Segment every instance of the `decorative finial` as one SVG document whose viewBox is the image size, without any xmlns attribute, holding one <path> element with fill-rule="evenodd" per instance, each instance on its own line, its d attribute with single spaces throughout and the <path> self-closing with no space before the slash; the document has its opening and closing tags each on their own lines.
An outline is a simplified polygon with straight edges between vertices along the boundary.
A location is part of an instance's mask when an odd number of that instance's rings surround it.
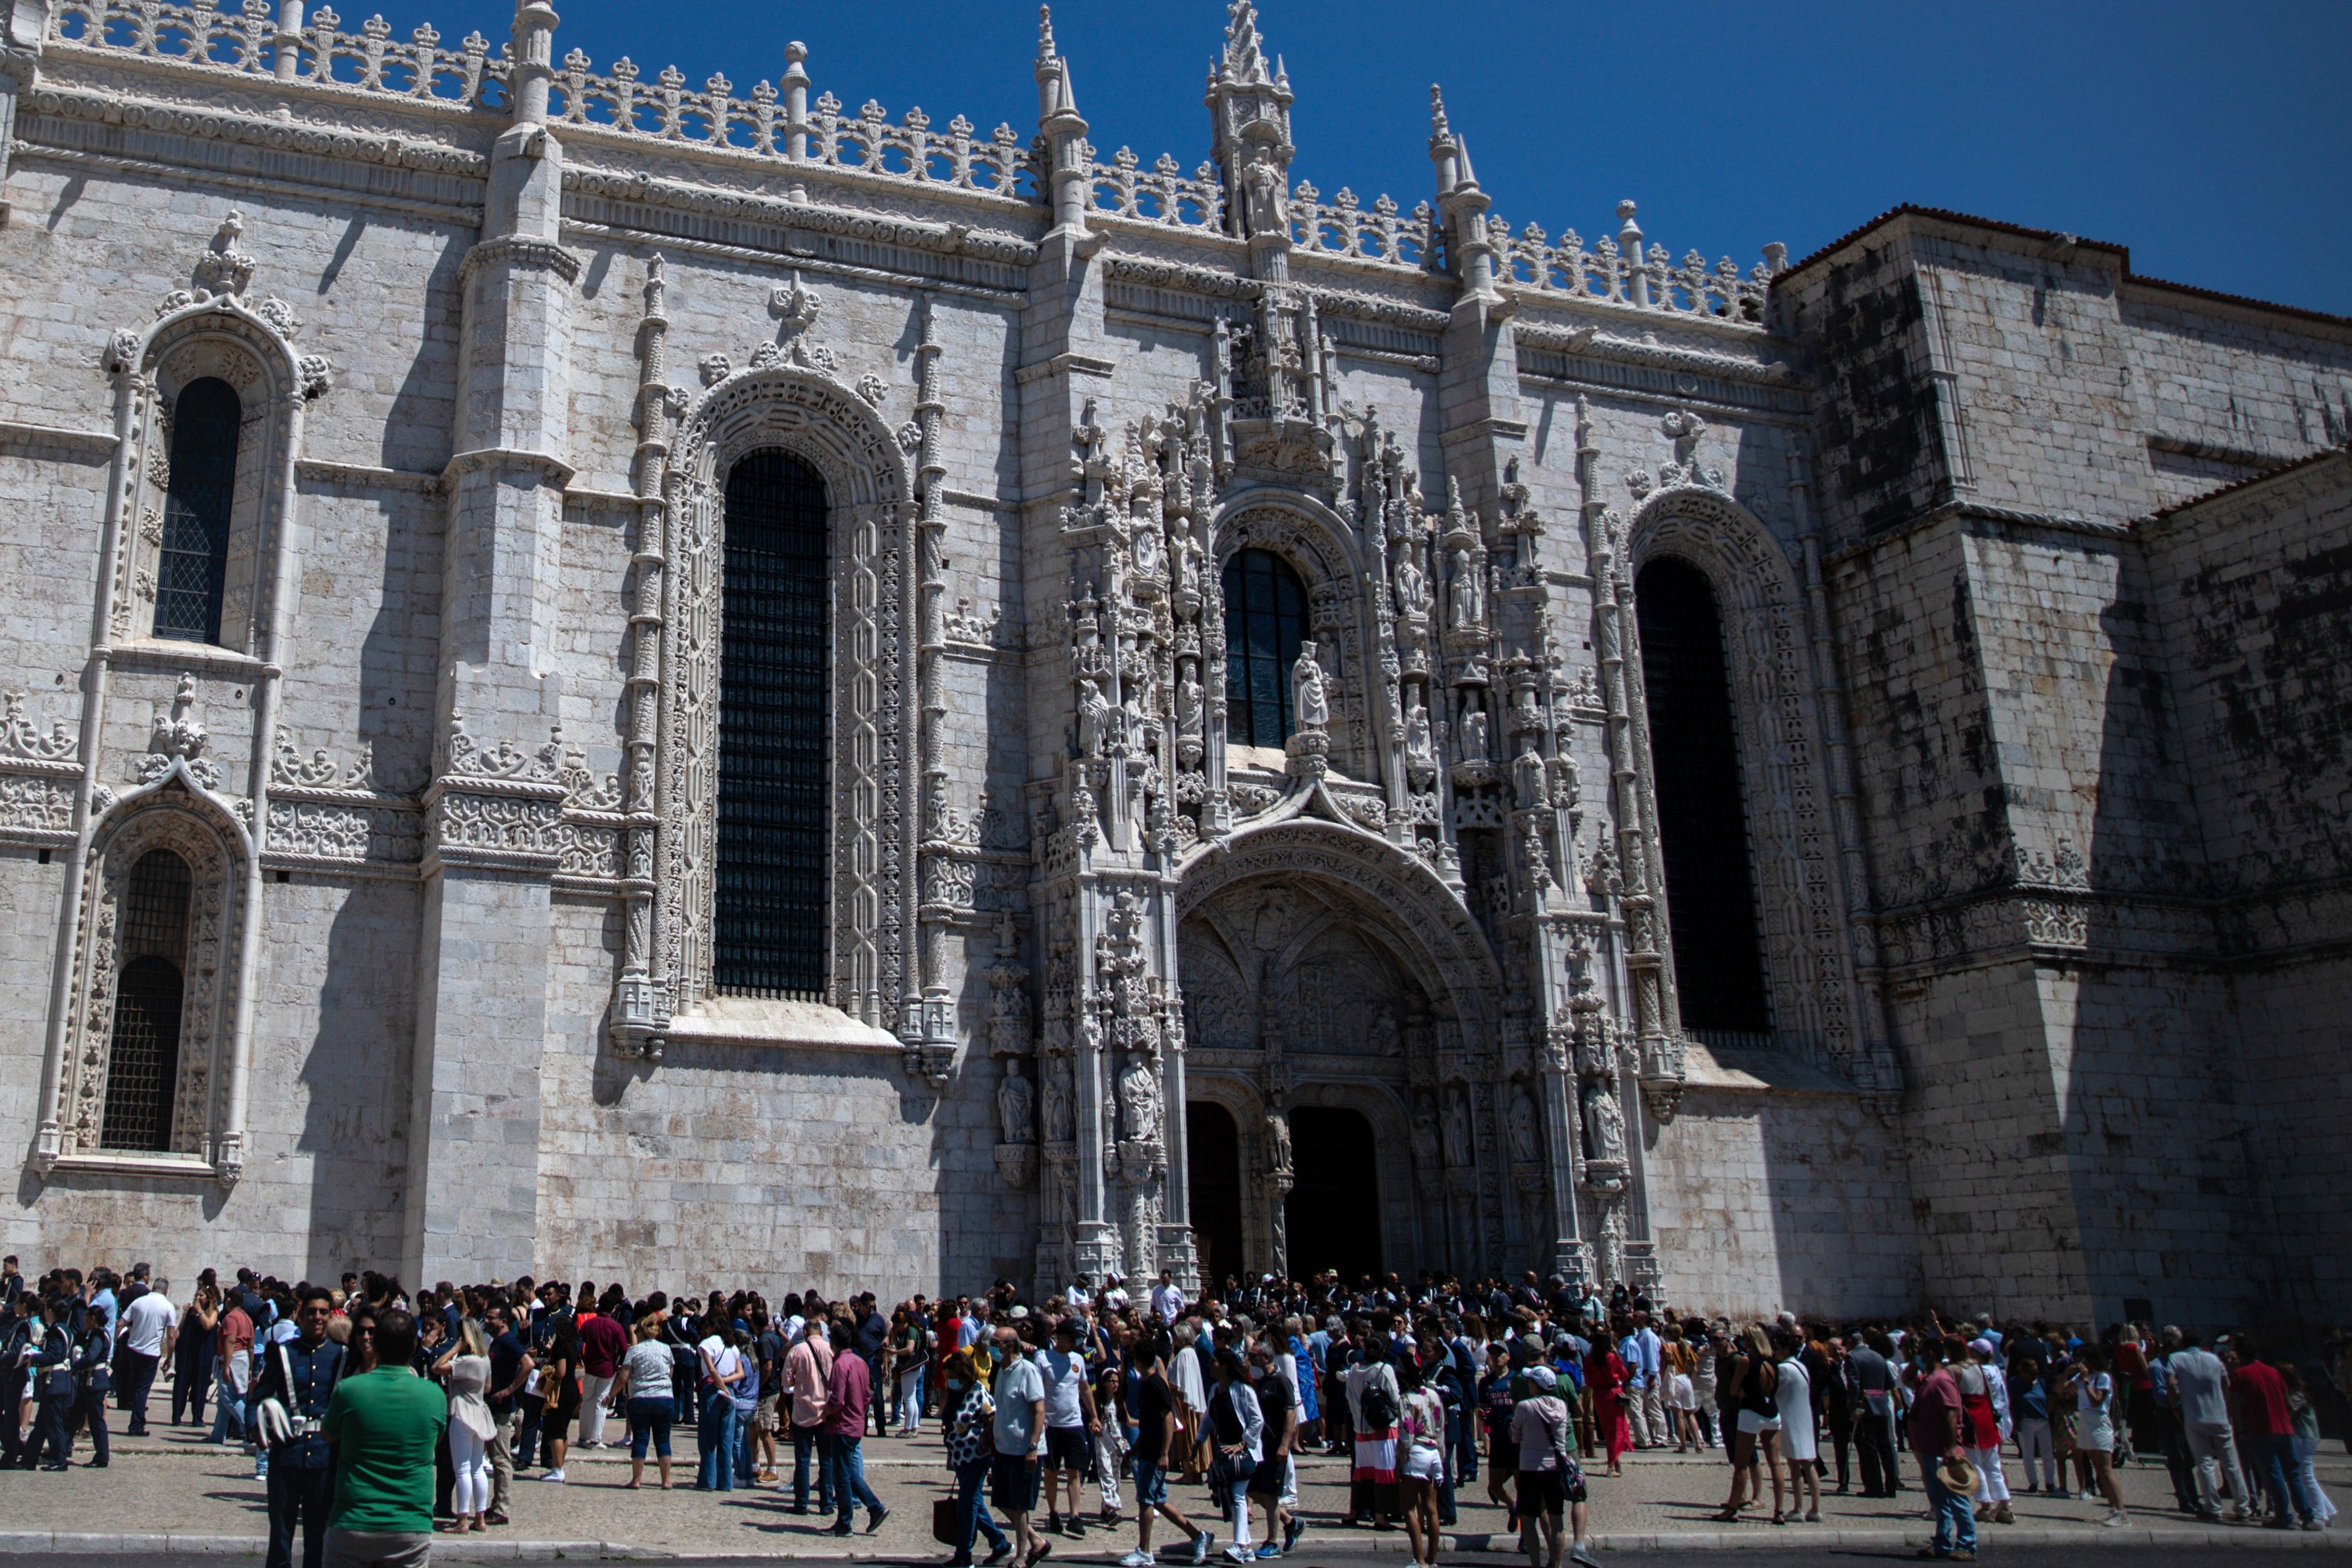
<svg viewBox="0 0 2352 1568">
<path fill-rule="evenodd" d="M 1450 130 L 1440 84 L 1432 83 L 1430 93 L 1432 100 L 1433 130 L 1433 139 L 1444 139 L 1449 136 Z"/>
<path fill-rule="evenodd" d="M 1040 5 L 1038 57 L 1041 60 L 1055 58 L 1057 53 L 1051 21 L 1050 5 Z"/>
</svg>

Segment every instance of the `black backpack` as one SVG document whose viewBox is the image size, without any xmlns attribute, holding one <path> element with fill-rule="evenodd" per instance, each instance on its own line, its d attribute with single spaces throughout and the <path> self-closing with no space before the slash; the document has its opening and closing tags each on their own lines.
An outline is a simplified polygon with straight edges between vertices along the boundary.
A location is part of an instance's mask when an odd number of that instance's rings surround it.
<svg viewBox="0 0 2352 1568">
<path fill-rule="evenodd" d="M 1386 1381 L 1375 1379 L 1367 1381 L 1359 1398 L 1361 1423 L 1365 1427 L 1376 1430 L 1388 1428 L 1395 1424 L 1401 1412 L 1397 1402 Z"/>
</svg>

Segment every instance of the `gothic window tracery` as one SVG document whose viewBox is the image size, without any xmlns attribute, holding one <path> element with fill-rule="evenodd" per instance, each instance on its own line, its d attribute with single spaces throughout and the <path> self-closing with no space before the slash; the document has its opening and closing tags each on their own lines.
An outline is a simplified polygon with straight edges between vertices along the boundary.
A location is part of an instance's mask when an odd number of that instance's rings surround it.
<svg viewBox="0 0 2352 1568">
<path fill-rule="evenodd" d="M 219 643 L 221 635 L 242 407 L 235 389 L 218 377 L 207 376 L 187 384 L 176 401 L 169 449 L 169 480 L 165 495 L 157 573 L 153 634 L 159 638 Z"/>
<path fill-rule="evenodd" d="M 728 473 L 725 494 L 714 986 L 725 993 L 820 998 L 824 985 L 827 938 L 828 717 L 827 496 L 824 480 L 813 467 L 783 450 L 763 449 L 743 455 Z"/>
<path fill-rule="evenodd" d="M 1297 573 L 1281 557 L 1266 549 L 1248 549 L 1236 551 L 1226 562 L 1223 574 L 1229 741 L 1238 746 L 1280 747 L 1295 727 L 1290 678 L 1307 629 L 1307 595 Z"/>
<path fill-rule="evenodd" d="M 122 902 L 121 954 L 124 961 L 117 982 L 100 1139 L 102 1148 L 158 1153 L 172 1148 L 173 1094 L 177 1086 L 192 877 L 187 862 L 171 849 L 153 849 L 142 855 L 129 874 Z"/>
<path fill-rule="evenodd" d="M 1720 609 L 1706 575 L 1689 562 L 1661 556 L 1640 567 L 1635 595 L 1680 1021 L 1687 1032 L 1722 1043 L 1757 1044 L 1771 1029 L 1735 711 Z"/>
</svg>

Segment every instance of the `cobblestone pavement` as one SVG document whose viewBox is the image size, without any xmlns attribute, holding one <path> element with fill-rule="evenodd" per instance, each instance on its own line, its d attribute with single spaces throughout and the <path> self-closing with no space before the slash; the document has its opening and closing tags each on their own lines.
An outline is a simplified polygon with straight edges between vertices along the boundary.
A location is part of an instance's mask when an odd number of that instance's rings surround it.
<svg viewBox="0 0 2352 1568">
<path fill-rule="evenodd" d="M 789 1499 L 769 1486 L 713 1496 L 691 1490 L 694 1441 L 684 1432 L 677 1446 L 677 1490 L 657 1491 L 650 1465 L 645 1490 L 626 1491 L 626 1452 L 573 1450 L 566 1485 L 519 1480 L 510 1527 L 440 1542 L 443 1558 L 612 1554 L 846 1557 L 935 1562 L 946 1553 L 929 1539 L 930 1502 L 942 1492 L 945 1473 L 937 1437 L 866 1439 L 867 1475 L 891 1512 L 882 1530 L 842 1540 L 829 1534 L 830 1519 L 789 1513 Z M 242 1452 L 205 1444 L 194 1430 L 160 1427 L 147 1439 L 115 1438 L 112 1467 L 101 1471 L 79 1463 L 70 1472 L 0 1475 L 0 1555 L 14 1559 L 56 1547 L 148 1552 L 178 1544 L 214 1553 L 238 1549 L 265 1531 L 264 1490 Z M 1825 1495 L 1822 1523 L 1775 1528 L 1757 1518 L 1726 1528 L 1707 1521 L 1726 1491 L 1727 1472 L 1719 1457 L 1633 1454 L 1622 1479 L 1591 1474 L 1592 1527 L 1606 1549 L 1705 1550 L 1727 1545 L 1811 1549 L 1807 1555 L 1899 1552 L 1926 1538 L 1916 1488 L 1892 1502 Z M 2150 1462 L 2122 1472 L 2132 1522 L 2126 1531 L 2098 1529 L 2099 1505 L 2040 1497 L 2016 1500 L 2017 1526 L 1980 1526 L 1986 1547 L 2129 1544 L 2149 1551 L 2169 1541 L 2209 1556 L 2219 1545 L 2352 1546 L 2352 1519 L 2322 1534 L 2204 1528 L 2175 1511 L 2161 1466 Z M 1402 1557 L 1404 1534 L 1331 1525 L 1346 1497 L 1343 1462 L 1317 1456 L 1302 1463 L 1302 1511 L 1310 1524 L 1299 1553 L 1308 1564 L 1348 1556 Z M 1483 1479 L 1465 1489 L 1449 1549 L 1455 1555 L 1507 1548 L 1501 1511 L 1486 1502 Z M 1056 1561 L 1104 1562 L 1135 1543 L 1131 1521 L 1054 1540 Z M 2340 1505 L 2352 1497 L 2352 1459 L 2333 1444 L 2318 1464 L 2321 1484 Z M 1174 1486 L 1171 1499 L 1206 1526 L 1213 1518 L 1202 1488 Z M 1161 1525 L 1156 1543 L 1166 1547 L 1173 1531 Z"/>
</svg>

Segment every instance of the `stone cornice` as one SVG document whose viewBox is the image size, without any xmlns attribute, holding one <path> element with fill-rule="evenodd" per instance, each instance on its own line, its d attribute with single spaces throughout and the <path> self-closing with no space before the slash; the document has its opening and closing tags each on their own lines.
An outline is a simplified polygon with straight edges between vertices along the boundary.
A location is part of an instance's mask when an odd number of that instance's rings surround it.
<svg viewBox="0 0 2352 1568">
<path fill-rule="evenodd" d="M 505 235 L 479 242 L 469 249 L 459 267 L 459 283 L 463 287 L 483 267 L 506 264 L 525 270 L 542 270 L 554 273 L 567 284 L 576 281 L 582 269 L 578 258 L 558 244 L 523 236 Z"/>
<path fill-rule="evenodd" d="M 941 256 L 959 256 L 1024 268 L 1034 261 L 1037 246 L 1013 234 L 954 223 L 932 222 L 719 187 L 691 184 L 646 175 L 574 167 L 564 171 L 565 193 L 712 216 L 750 221 Z"/>
<path fill-rule="evenodd" d="M 45 79 L 32 91 L 27 104 L 36 114 L 163 132 L 167 134 L 433 173 L 486 179 L 489 169 L 487 154 L 441 142 L 402 136 L 395 132 L 372 132 L 124 96 Z"/>
<path fill-rule="evenodd" d="M 1952 518 L 1998 527 L 2070 533 L 2116 542 L 2130 537 L 2131 526 L 2126 522 L 2062 515 L 2044 514 L 1969 501 L 1949 501 L 1930 508 L 1911 518 L 1829 552 L 1823 564 L 1832 570 L 1882 548 Z"/>
</svg>

